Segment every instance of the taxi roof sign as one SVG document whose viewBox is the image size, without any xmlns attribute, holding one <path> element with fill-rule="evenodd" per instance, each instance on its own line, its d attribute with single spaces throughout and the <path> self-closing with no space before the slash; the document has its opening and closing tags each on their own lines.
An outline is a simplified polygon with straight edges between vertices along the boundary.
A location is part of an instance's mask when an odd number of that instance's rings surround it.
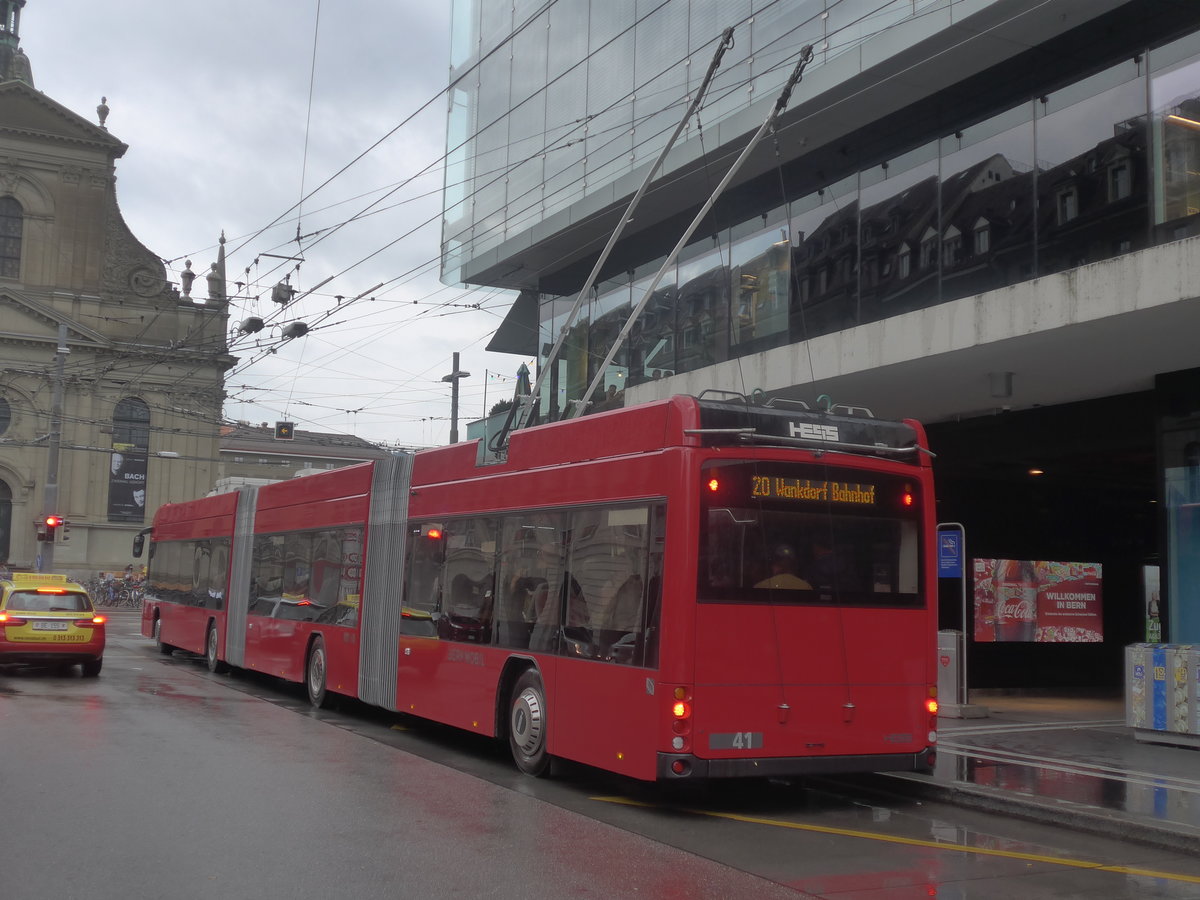
<svg viewBox="0 0 1200 900">
<path fill-rule="evenodd" d="M 64 584 L 68 583 L 67 575 L 59 574 L 31 573 L 14 573 L 11 580 L 15 583 L 34 584 Z"/>
</svg>

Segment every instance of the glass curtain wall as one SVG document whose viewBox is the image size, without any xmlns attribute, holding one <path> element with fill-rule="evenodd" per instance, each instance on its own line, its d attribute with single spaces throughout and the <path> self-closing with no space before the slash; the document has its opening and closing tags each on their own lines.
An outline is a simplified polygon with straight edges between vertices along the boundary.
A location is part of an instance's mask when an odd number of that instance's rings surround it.
<svg viewBox="0 0 1200 900">
<path fill-rule="evenodd" d="M 857 281 L 852 274 L 857 269 L 858 247 L 858 175 L 853 175 L 790 204 L 790 221 L 793 250 L 793 284 L 791 302 L 790 328 L 792 341 L 801 341 L 849 327 L 858 321 Z"/>
<path fill-rule="evenodd" d="M 1125 62 L 1035 100 L 1036 126 L 1038 215 L 1035 226 L 1038 275 L 1059 272 L 1146 246 L 1146 86 L 1141 58 Z"/>
<path fill-rule="evenodd" d="M 699 124 L 693 121 L 676 158 L 678 164 L 702 153 L 700 134 L 714 134 L 719 123 L 745 112 L 753 102 L 774 95 L 790 75 L 800 47 L 812 43 L 817 54 L 811 68 L 820 66 L 903 20 L 920 15 L 921 2 L 903 0 L 723 0 L 719 3 L 688 0 L 559 0 L 551 4 L 520 0 L 511 3 L 453 0 L 450 53 L 452 89 L 447 135 L 448 163 L 443 265 L 446 276 L 456 274 L 465 260 L 479 256 L 657 157 L 705 73 L 725 27 L 735 26 L 735 45 L 726 52 Z"/>
<path fill-rule="evenodd" d="M 943 180 L 941 210 L 942 234 L 941 273 L 941 300 L 946 301 L 1003 287 L 1031 278 L 1034 272 L 1032 231 L 1035 203 L 1033 105 L 1029 101 L 980 123 L 966 127 L 940 140 L 941 171 Z"/>
<path fill-rule="evenodd" d="M 1151 114 L 1153 150 L 1152 161 L 1153 223 L 1157 242 L 1177 240 L 1200 233 L 1200 56 L 1200 35 L 1192 35 L 1150 54 Z"/>
<path fill-rule="evenodd" d="M 1038 95 L 847 176 L 810 195 L 788 200 L 786 217 L 773 212 L 693 242 L 660 284 L 629 339 L 627 384 L 704 367 L 790 341 L 795 342 L 1013 284 L 1200 233 L 1200 97 L 1200 35 L 1192 35 L 1042 95 Z M 662 258 L 639 267 L 631 286 L 631 303 L 639 303 Z M 607 324 L 592 337 L 586 353 L 602 360 L 612 328 Z M 672 33 L 659 39 L 682 41 L 683 19 L 675 18 Z M 634 57 L 652 66 L 649 44 L 639 44 Z M 791 258 L 775 249 L 790 236 Z"/>
</svg>

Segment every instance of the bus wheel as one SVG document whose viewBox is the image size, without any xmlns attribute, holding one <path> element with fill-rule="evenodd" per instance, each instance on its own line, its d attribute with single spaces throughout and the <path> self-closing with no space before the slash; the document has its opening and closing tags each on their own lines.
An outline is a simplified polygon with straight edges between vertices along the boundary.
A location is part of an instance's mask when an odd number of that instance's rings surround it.
<svg viewBox="0 0 1200 900">
<path fill-rule="evenodd" d="M 155 644 L 159 652 L 164 655 L 171 655 L 174 648 L 170 645 L 163 643 L 161 637 L 161 618 L 155 618 L 153 628 L 153 633 Z"/>
<path fill-rule="evenodd" d="M 327 673 L 327 661 L 323 638 L 318 635 L 311 646 L 306 669 L 306 676 L 305 681 L 309 702 L 315 708 L 326 708 L 329 704 L 329 696 L 326 683 Z"/>
<path fill-rule="evenodd" d="M 228 665 L 219 659 L 219 642 L 215 624 L 210 624 L 206 635 L 205 654 L 206 665 L 210 672 L 221 674 L 228 671 Z"/>
<path fill-rule="evenodd" d="M 527 669 L 520 677 L 514 686 L 509 721 L 509 741 L 512 755 L 517 766 L 522 772 L 537 777 L 548 775 L 552 758 L 547 752 L 546 735 L 546 718 L 547 708 L 544 689 L 539 673 L 534 669 Z"/>
</svg>

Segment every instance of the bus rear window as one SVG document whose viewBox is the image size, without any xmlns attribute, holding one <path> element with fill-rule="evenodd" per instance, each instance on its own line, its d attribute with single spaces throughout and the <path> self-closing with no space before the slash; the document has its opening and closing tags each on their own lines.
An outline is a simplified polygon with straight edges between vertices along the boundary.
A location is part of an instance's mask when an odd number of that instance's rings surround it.
<svg viewBox="0 0 1200 900">
<path fill-rule="evenodd" d="M 913 606 L 924 603 L 920 595 L 920 502 L 916 480 L 870 472 L 821 467 L 740 463 L 711 466 L 703 472 L 697 596 L 699 600 L 754 603 L 781 602 L 852 605 Z"/>
</svg>

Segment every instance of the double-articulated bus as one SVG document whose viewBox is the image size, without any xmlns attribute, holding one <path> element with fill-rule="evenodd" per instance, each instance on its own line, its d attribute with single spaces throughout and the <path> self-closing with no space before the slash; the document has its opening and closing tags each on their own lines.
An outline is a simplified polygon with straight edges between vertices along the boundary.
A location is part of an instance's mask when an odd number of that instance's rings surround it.
<svg viewBox="0 0 1200 900">
<path fill-rule="evenodd" d="M 555 757 L 568 759 L 647 781 L 929 768 L 936 742 L 934 508 L 930 461 L 921 425 L 854 414 L 756 405 L 724 394 L 716 399 L 682 397 L 517 431 L 500 459 L 472 441 L 160 508 L 154 519 L 142 630 L 167 654 L 177 647 L 203 656 L 214 673 L 233 666 L 304 684 L 312 704 L 322 707 L 336 694 L 507 741 L 519 769 L 541 776 Z"/>
</svg>

